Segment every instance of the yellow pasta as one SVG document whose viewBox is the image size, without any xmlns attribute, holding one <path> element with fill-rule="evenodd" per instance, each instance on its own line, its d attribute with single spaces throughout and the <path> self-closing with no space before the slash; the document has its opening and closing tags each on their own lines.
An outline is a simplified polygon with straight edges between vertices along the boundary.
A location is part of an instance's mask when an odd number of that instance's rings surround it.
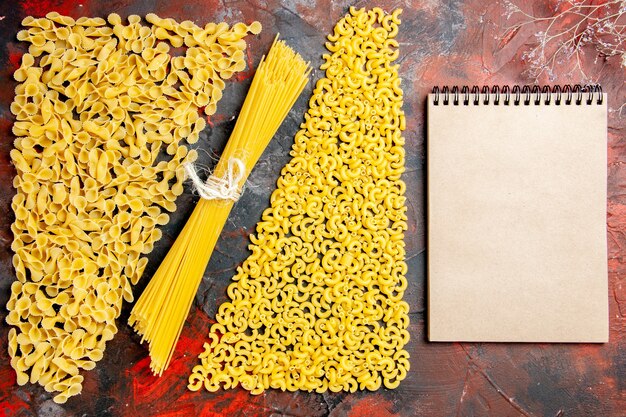
<svg viewBox="0 0 626 417">
<path fill-rule="evenodd" d="M 61 403 L 82 390 L 81 369 L 92 369 L 102 357 L 107 342 L 113 338 L 123 301 L 133 301 L 131 284 L 136 284 L 147 265 L 147 255 L 162 234 L 158 228 L 170 219 L 164 211 L 174 211 L 176 197 L 182 193 L 185 175 L 182 165 L 197 158 L 195 151 L 188 151 L 185 142 L 194 144 L 205 125 L 199 110 L 212 115 L 224 85 L 223 77 L 243 68 L 244 36 L 261 31 L 259 23 L 199 27 L 189 21 L 180 23 L 151 14 L 146 17 L 150 26 L 142 26 L 140 16 L 129 16 L 127 25 L 114 13 L 106 20 L 99 18 L 74 19 L 51 12 L 44 18 L 25 17 L 18 39 L 31 44 L 14 76 L 19 83 L 11 110 L 16 117 L 12 132 L 17 136 L 11 158 L 18 172 L 13 183 L 18 192 L 11 203 L 14 213 L 13 263 L 18 280 L 13 284 L 8 304 L 9 354 L 19 384 L 38 383 L 50 392 L 57 392 L 54 400 Z M 170 49 L 184 43 L 187 47 L 183 55 L 172 59 Z M 226 56 L 232 58 L 226 66 L 218 61 Z"/>
<path fill-rule="evenodd" d="M 276 39 L 268 54 L 259 65 L 237 122 L 212 178 L 222 191 L 228 185 L 233 188 L 226 197 L 221 193 L 216 196 L 203 195 L 185 226 L 152 279 L 131 312 L 129 322 L 149 345 L 152 371 L 160 376 L 168 366 L 187 315 L 220 232 L 247 177 L 308 81 L 309 67 L 300 56 L 282 41 Z M 220 36 L 228 35 L 221 26 Z M 236 39 L 231 33 L 228 39 Z M 239 26 L 237 32 L 244 30 Z"/>
<path fill-rule="evenodd" d="M 188 387 L 192 390 L 241 387 L 258 395 L 268 388 L 325 392 L 368 390 L 397 387 L 409 369 L 408 353 L 404 348 L 408 341 L 409 307 L 402 299 L 407 283 L 403 235 L 406 228 L 405 186 L 400 178 L 404 170 L 402 93 L 394 61 L 398 56 L 395 38 L 398 29 L 400 9 L 386 15 L 379 7 L 368 11 L 351 8 L 349 14 L 339 21 L 326 46 L 331 53 L 324 56 L 326 77 L 318 81 L 291 153 L 292 159 L 283 169 L 269 207 L 264 213 L 249 246 L 252 253 L 239 268 L 227 291 L 230 300 L 220 306 L 199 364 L 193 368 Z"/>
</svg>

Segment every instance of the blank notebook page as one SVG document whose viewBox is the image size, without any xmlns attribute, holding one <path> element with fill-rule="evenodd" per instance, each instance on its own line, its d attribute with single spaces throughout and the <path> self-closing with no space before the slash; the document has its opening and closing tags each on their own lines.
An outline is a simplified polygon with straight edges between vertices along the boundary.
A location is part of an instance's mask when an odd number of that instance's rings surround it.
<svg viewBox="0 0 626 417">
<path fill-rule="evenodd" d="M 496 95 L 490 95 L 490 104 L 479 103 L 435 104 L 432 93 L 428 100 L 427 176 L 428 180 L 428 331 L 430 341 L 563 342 L 608 342 L 608 310 L 606 220 L 606 149 L 607 127 L 606 96 L 602 103 L 562 104 L 515 104 L 493 103 Z"/>
</svg>

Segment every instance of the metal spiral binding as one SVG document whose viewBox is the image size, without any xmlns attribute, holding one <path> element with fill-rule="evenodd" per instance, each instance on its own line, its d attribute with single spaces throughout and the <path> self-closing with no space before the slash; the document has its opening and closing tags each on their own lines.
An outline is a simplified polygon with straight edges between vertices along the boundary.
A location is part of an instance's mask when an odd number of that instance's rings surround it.
<svg viewBox="0 0 626 417">
<path fill-rule="evenodd" d="M 531 101 L 535 105 L 545 104 L 566 105 L 581 105 L 584 100 L 588 106 L 595 100 L 598 105 L 603 104 L 603 95 L 602 88 L 599 84 L 589 85 L 574 84 L 576 85 L 552 86 L 546 86 L 540 87 L 536 85 L 530 86 L 526 85 L 522 86 L 516 85 L 511 88 L 507 86 L 480 87 L 476 85 L 470 87 L 466 85 L 460 86 L 443 86 L 441 90 L 437 85 L 432 90 L 434 105 L 440 105 L 440 101 L 443 105 L 469 105 L 470 101 L 475 105 L 483 104 L 488 105 L 491 101 L 498 106 L 502 100 L 503 105 L 530 105 Z"/>
</svg>

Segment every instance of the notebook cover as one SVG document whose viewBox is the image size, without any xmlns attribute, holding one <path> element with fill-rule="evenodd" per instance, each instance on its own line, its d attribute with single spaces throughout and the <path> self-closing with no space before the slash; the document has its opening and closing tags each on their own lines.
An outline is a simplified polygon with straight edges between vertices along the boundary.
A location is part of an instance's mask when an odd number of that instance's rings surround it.
<svg viewBox="0 0 626 417">
<path fill-rule="evenodd" d="M 427 173 L 428 183 L 428 333 L 430 341 L 539 342 L 608 342 L 608 290 L 606 224 L 606 169 L 607 123 L 606 96 L 601 104 L 564 104 L 516 105 L 492 104 L 434 105 L 432 93 L 428 101 Z"/>
</svg>

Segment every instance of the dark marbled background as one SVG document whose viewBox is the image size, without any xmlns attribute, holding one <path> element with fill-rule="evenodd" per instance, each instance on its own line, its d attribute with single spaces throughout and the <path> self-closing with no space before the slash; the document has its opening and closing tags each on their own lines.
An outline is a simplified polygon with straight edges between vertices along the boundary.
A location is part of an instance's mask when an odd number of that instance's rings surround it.
<svg viewBox="0 0 626 417">
<path fill-rule="evenodd" d="M 0 123 L 0 323 L 0 415 L 47 416 L 119 415 L 146 416 L 224 415 L 355 416 L 550 416 L 626 416 L 626 155 L 625 120 L 618 110 L 626 100 L 624 87 L 625 71 L 616 57 L 605 61 L 589 48 L 582 63 L 588 76 L 601 84 L 609 96 L 609 145 L 607 215 L 609 256 L 610 343 L 599 345 L 577 344 L 526 344 L 428 343 L 425 339 L 425 306 L 424 119 L 425 97 L 434 85 L 529 84 L 522 55 L 534 39 L 534 27 L 528 27 L 502 39 L 507 23 L 504 4 L 478 0 L 418 1 L 333 1 L 217 0 L 195 1 L 171 0 L 84 0 L 4 0 L 0 5 Z M 25 48 L 14 38 L 24 15 L 42 16 L 52 10 L 75 17 L 153 13 L 181 21 L 189 18 L 199 24 L 214 21 L 260 21 L 264 28 L 260 36 L 248 38 L 250 62 L 255 68 L 277 32 L 317 68 L 321 63 L 324 38 L 352 4 L 368 7 L 403 8 L 399 58 L 407 119 L 406 144 L 409 230 L 406 235 L 409 287 L 404 298 L 411 306 L 411 370 L 406 380 L 394 391 L 313 394 L 270 391 L 255 397 L 240 389 L 215 392 L 187 392 L 186 379 L 200 351 L 216 309 L 225 298 L 225 289 L 236 267 L 247 257 L 248 236 L 268 202 L 306 107 L 312 85 L 307 88 L 252 173 L 245 193 L 234 209 L 222 233 L 182 335 L 173 363 L 161 379 L 151 376 L 146 348 L 126 324 L 130 308 L 127 304 L 118 323 L 120 330 L 94 371 L 86 372 L 83 393 L 60 406 L 38 385 L 17 386 L 7 353 L 6 303 L 14 273 L 11 266 L 12 178 L 15 174 L 9 155 L 14 137 L 10 130 L 13 118 L 9 110 L 16 84 L 11 77 Z M 232 128 L 253 74 L 250 70 L 232 79 L 198 146 L 206 151 L 200 161 L 212 167 L 212 155 L 219 155 Z M 193 208 L 196 198 L 188 191 L 178 200 L 178 209 L 152 254 L 144 277 L 134 292 L 139 295 Z M 539 82 L 574 83 L 584 81 L 575 73 Z M 549 2 L 525 1 L 524 9 L 545 12 Z M 317 69 L 312 74 L 313 82 L 323 74 Z"/>
</svg>

